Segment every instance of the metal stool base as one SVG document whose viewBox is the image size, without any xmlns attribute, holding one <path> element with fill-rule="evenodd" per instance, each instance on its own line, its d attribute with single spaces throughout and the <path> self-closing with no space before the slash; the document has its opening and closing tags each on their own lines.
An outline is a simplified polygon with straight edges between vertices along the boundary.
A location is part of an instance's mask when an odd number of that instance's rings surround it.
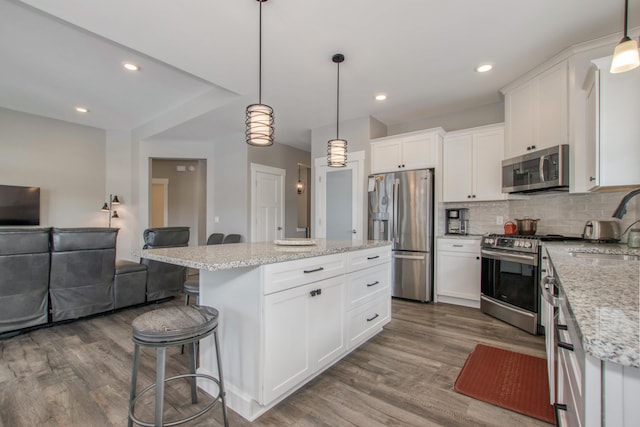
<svg viewBox="0 0 640 427">
<path fill-rule="evenodd" d="M 221 403 L 221 397 L 224 396 L 219 380 L 212 376 L 204 374 L 183 374 L 181 375 L 173 376 L 165 379 L 164 382 L 166 383 L 173 380 L 183 378 L 202 378 L 210 380 L 217 384 L 218 388 L 218 394 L 213 397 L 213 401 L 207 406 L 194 415 L 181 419 L 163 423 L 163 426 L 168 426 L 166 427 L 182 424 L 195 419 L 212 409 L 216 404 Z M 135 423 L 144 427 L 154 427 L 156 424 L 143 421 L 136 417 L 135 418 L 134 411 L 136 402 L 140 398 L 147 392 L 158 386 L 154 383 L 146 387 L 137 394 L 130 404 L 129 411 L 129 418 Z"/>
</svg>

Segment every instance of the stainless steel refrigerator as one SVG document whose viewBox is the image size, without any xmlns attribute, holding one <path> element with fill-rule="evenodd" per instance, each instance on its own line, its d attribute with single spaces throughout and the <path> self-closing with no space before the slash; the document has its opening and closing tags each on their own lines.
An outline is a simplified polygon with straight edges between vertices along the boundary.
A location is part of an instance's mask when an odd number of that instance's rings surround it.
<svg viewBox="0 0 640 427">
<path fill-rule="evenodd" d="M 368 222 L 368 238 L 372 240 L 388 240 L 392 242 L 393 263 L 392 268 L 392 296 L 426 302 L 433 300 L 433 198 L 434 188 L 433 169 L 425 169 L 370 175 L 368 183 L 369 195 Z"/>
</svg>

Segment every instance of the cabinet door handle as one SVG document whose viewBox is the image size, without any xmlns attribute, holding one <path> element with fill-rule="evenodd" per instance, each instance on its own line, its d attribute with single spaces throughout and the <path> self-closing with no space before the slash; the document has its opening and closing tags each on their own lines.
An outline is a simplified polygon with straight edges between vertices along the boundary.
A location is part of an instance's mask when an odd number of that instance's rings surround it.
<svg viewBox="0 0 640 427">
<path fill-rule="evenodd" d="M 536 149 L 536 147 L 537 146 L 533 145 L 532 144 L 531 149 Z"/>
<path fill-rule="evenodd" d="M 324 270 L 324 268 L 322 267 L 317 268 L 312 270 L 304 270 L 304 273 L 307 274 L 317 272 Z"/>
<path fill-rule="evenodd" d="M 567 406 L 566 404 L 556 403 L 555 406 L 557 410 L 567 411 Z"/>
<path fill-rule="evenodd" d="M 378 317 L 379 317 L 379 314 L 376 313 L 373 317 L 369 318 L 367 318 L 367 322 L 368 322 L 372 321 Z"/>
<path fill-rule="evenodd" d="M 473 196 L 472 194 L 472 198 L 476 198 L 476 197 L 475 193 Z"/>
<path fill-rule="evenodd" d="M 589 177 L 589 181 L 592 182 L 590 181 L 594 181 L 597 179 L 594 177 Z"/>
<path fill-rule="evenodd" d="M 322 292 L 321 289 L 318 289 L 310 291 L 311 298 L 312 297 L 314 297 L 318 295 L 321 295 Z"/>
<path fill-rule="evenodd" d="M 478 260 L 480 260 L 480 257 L 478 256 L 475 258 Z"/>
<path fill-rule="evenodd" d="M 374 286 L 380 283 L 378 282 L 380 281 L 376 281 L 372 283 L 365 285 L 368 287 Z"/>
<path fill-rule="evenodd" d="M 471 195 L 467 195 L 467 198 L 471 198 Z"/>
<path fill-rule="evenodd" d="M 378 259 L 379 257 L 377 254 L 376 256 L 368 257 L 367 256 L 367 260 L 371 260 Z"/>
<path fill-rule="evenodd" d="M 456 247 L 464 247 L 464 245 L 460 244 L 454 244 L 451 246 Z"/>
</svg>

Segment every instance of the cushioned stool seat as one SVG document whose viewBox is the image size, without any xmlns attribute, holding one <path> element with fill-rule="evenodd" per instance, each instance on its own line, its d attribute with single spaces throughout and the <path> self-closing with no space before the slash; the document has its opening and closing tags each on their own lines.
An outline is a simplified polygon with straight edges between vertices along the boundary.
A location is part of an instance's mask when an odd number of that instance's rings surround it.
<svg viewBox="0 0 640 427">
<path fill-rule="evenodd" d="M 228 426 L 222 370 L 217 332 L 218 320 L 218 311 L 212 307 L 188 305 L 190 306 L 176 306 L 158 309 L 138 316 L 132 323 L 132 339 L 134 343 L 134 354 L 128 425 L 131 426 L 133 422 L 145 426 L 152 426 L 175 425 L 195 419 L 212 408 L 220 401 L 223 413 L 224 425 Z M 213 397 L 212 403 L 194 415 L 180 420 L 176 420 L 165 424 L 163 420 L 164 386 L 165 382 L 186 377 L 190 378 L 192 403 L 197 403 L 196 377 L 204 378 L 215 382 L 218 386 L 218 395 Z M 209 375 L 196 373 L 196 345 L 199 340 L 213 333 L 218 367 L 218 378 Z M 155 347 L 157 351 L 156 370 L 156 382 L 136 393 L 137 372 L 140 346 Z M 164 379 L 166 347 L 185 345 L 189 345 L 190 373 Z M 152 388 L 156 388 L 155 405 L 155 418 L 154 423 L 141 422 L 134 414 L 135 404 L 141 396 Z"/>
</svg>

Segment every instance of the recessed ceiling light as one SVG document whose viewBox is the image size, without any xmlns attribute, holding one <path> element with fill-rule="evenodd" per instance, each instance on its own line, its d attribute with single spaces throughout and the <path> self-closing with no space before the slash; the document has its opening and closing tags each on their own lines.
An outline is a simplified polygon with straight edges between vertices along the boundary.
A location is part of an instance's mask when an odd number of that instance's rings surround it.
<svg viewBox="0 0 640 427">
<path fill-rule="evenodd" d="M 387 96 L 384 94 L 380 94 L 375 96 L 375 99 L 379 101 L 382 101 L 387 99 Z"/>
<path fill-rule="evenodd" d="M 490 71 L 493 67 L 491 64 L 485 64 L 478 66 L 475 70 L 478 72 L 482 73 Z"/>
<path fill-rule="evenodd" d="M 88 113 L 89 111 L 89 109 L 85 107 L 84 107 L 79 106 L 75 107 L 75 110 L 80 113 Z"/>
<path fill-rule="evenodd" d="M 141 68 L 137 65 L 136 64 L 127 62 L 128 63 L 124 63 L 123 66 L 124 68 L 130 71 L 139 71 L 140 69 Z"/>
</svg>

